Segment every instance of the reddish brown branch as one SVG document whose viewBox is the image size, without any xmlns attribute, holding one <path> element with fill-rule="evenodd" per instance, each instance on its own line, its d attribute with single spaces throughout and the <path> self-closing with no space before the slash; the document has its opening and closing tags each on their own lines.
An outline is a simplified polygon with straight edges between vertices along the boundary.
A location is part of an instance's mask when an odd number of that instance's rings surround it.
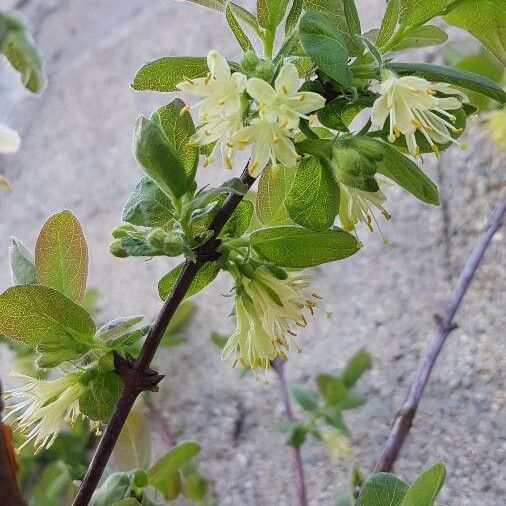
<svg viewBox="0 0 506 506">
<path fill-rule="evenodd" d="M 412 426 L 414 418 L 435 363 L 443 347 L 450 332 L 456 328 L 453 320 L 460 306 L 481 261 L 493 236 L 500 227 L 506 211 L 506 198 L 503 198 L 496 210 L 492 215 L 468 257 L 458 279 L 442 316 L 438 319 L 436 331 L 420 363 L 415 380 L 410 389 L 404 404 L 397 414 L 382 453 L 375 467 L 374 472 L 387 472 L 391 471 Z"/>
</svg>

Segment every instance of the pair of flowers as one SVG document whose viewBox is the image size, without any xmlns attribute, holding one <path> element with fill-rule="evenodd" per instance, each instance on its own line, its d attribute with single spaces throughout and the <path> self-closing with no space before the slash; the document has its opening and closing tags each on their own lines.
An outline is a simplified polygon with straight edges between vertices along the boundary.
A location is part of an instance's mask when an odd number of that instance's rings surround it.
<svg viewBox="0 0 506 506">
<path fill-rule="evenodd" d="M 219 146 L 226 165 L 231 169 L 235 152 L 252 146 L 249 172 L 254 174 L 264 169 L 267 164 L 279 162 L 288 167 L 295 167 L 299 157 L 292 140 L 299 126 L 300 118 L 308 119 L 308 114 L 322 108 L 325 104 L 325 99 L 317 93 L 299 91 L 300 79 L 295 65 L 289 63 L 281 68 L 273 86 L 262 79 L 256 77 L 248 78 L 240 72 L 232 72 L 228 63 L 216 50 L 212 50 L 207 57 L 209 72 L 206 77 L 186 80 L 177 86 L 180 91 L 203 98 L 192 107 L 198 108 L 198 129 L 191 141 L 200 146 L 217 143 L 210 157 L 212 160 Z"/>
</svg>

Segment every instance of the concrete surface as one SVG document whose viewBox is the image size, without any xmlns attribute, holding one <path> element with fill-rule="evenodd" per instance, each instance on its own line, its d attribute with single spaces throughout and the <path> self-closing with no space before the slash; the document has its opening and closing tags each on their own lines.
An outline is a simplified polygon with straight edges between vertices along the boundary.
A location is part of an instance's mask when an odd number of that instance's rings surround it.
<svg viewBox="0 0 506 506">
<path fill-rule="evenodd" d="M 239 54 L 220 16 L 190 4 L 150 0 L 23 0 L 17 3 L 32 24 L 46 60 L 49 84 L 42 98 L 27 98 L 14 91 L 2 105 L 0 114 L 23 133 L 23 149 L 17 156 L 1 159 L 2 169 L 15 185 L 11 196 L 0 195 L 0 288 L 8 285 L 7 253 L 9 236 L 13 234 L 32 245 L 42 221 L 51 213 L 66 207 L 73 210 L 85 226 L 91 253 L 90 285 L 101 291 L 101 318 L 142 313 L 151 318 L 161 306 L 156 293 L 156 281 L 172 265 L 166 260 L 117 260 L 107 253 L 110 229 L 118 223 L 122 206 L 141 173 L 131 154 L 131 132 L 137 116 L 148 112 L 168 98 L 157 94 L 138 94 L 128 87 L 135 70 L 145 62 L 167 54 L 203 54 L 213 46 L 231 58 Z M 310 385 L 316 372 L 336 373 L 356 350 L 365 345 L 374 358 L 374 367 L 358 388 L 369 397 L 367 405 L 345 416 L 352 430 L 353 458 L 369 471 L 379 453 L 393 415 L 401 403 L 433 324 L 433 315 L 439 312 L 467 253 L 499 196 L 504 194 L 504 156 L 489 145 L 484 134 L 476 126 L 469 131 L 467 151 L 451 150 L 437 165 L 427 160 L 425 169 L 440 182 L 444 207 L 427 207 L 393 187 L 388 204 L 394 220 L 382 227 L 391 242 L 385 247 L 377 236 L 365 237 L 366 247 L 355 258 L 314 270 L 315 286 L 333 317 L 314 319 L 301 341 L 304 353 L 292 356 L 288 368 L 289 380 Z M 504 502 L 506 439 L 504 423 L 505 391 L 504 351 L 505 303 L 504 231 L 497 235 L 458 316 L 459 329 L 453 333 L 432 378 L 412 432 L 396 468 L 408 480 L 439 458 L 448 465 L 448 479 L 440 499 L 452 506 L 497 506 Z M 189 329 L 190 343 L 158 355 L 158 368 L 167 375 L 160 398 L 178 439 L 196 439 L 202 443 L 202 470 L 215 480 L 219 504 L 239 506 L 294 505 L 289 456 L 282 436 L 274 429 L 282 417 L 275 387 L 240 378 L 223 363 L 209 339 L 210 330 L 230 331 L 233 325 L 224 319 L 230 310 L 226 281 L 220 279 L 197 300 L 200 308 Z M 322 446 L 309 442 L 303 449 L 311 505 L 330 506 L 345 486 L 352 458 L 330 463 Z M 358 0 L 368 29 L 378 23 L 377 1 Z M 230 175 L 217 167 L 206 171 L 205 181 L 220 181 Z M 9 367 L 4 351 L 3 377 Z"/>
</svg>

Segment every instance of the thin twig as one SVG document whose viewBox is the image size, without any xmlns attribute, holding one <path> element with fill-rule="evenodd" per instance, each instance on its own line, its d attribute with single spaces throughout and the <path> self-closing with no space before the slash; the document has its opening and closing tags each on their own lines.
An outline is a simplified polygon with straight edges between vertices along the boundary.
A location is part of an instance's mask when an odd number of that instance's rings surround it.
<svg viewBox="0 0 506 506">
<path fill-rule="evenodd" d="M 488 246 L 492 238 L 500 227 L 506 211 L 506 198 L 503 199 L 490 218 L 485 228 L 468 257 L 458 279 L 442 316 L 438 321 L 436 332 L 425 353 L 420 363 L 416 378 L 410 389 L 407 397 L 402 407 L 396 416 L 386 443 L 381 455 L 375 467 L 374 472 L 387 472 L 391 471 L 411 427 L 426 386 L 436 361 L 450 332 L 456 328 L 453 322 L 454 317 L 460 306 Z"/>
<path fill-rule="evenodd" d="M 145 390 L 156 390 L 156 386 L 162 377 L 151 371 L 149 367 L 169 323 L 199 271 L 208 261 L 220 258 L 216 250 L 219 245 L 218 237 L 227 222 L 245 196 L 237 194 L 230 194 L 209 226 L 209 230 L 213 231 L 213 236 L 202 246 L 195 251 L 196 257 L 195 261 L 186 260 L 180 275 L 154 323 L 145 341 L 139 356 L 136 360 L 117 357 L 117 371 L 123 382 L 123 389 L 117 405 L 109 421 L 74 501 L 72 506 L 87 506 L 98 484 L 126 420 L 138 395 Z M 251 187 L 255 181 L 246 168 L 241 176 L 241 180 L 247 188 Z"/>
<path fill-rule="evenodd" d="M 306 484 L 305 486 L 304 469 L 300 449 L 301 447 L 291 446 L 292 461 L 292 465 L 298 502 L 298 506 L 308 506 Z M 288 387 L 284 373 L 284 361 L 277 357 L 272 363 L 272 367 L 278 378 L 280 395 L 283 405 L 286 419 L 289 423 L 295 421 L 293 414 Z"/>
</svg>

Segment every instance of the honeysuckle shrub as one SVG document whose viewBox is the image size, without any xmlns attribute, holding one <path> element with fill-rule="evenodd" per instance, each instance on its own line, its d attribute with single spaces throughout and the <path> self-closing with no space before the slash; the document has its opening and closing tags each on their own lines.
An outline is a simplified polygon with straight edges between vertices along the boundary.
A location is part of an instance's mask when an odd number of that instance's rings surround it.
<svg viewBox="0 0 506 506">
<path fill-rule="evenodd" d="M 477 2 L 473 0 L 389 0 L 380 28 L 363 33 L 354 0 L 258 0 L 255 13 L 225 0 L 193 0 L 200 5 L 220 11 L 243 53 L 237 60 L 227 60 L 217 47 L 204 56 L 167 56 L 142 66 L 131 83 L 134 90 L 166 93 L 165 103 L 148 117 L 139 118 L 134 134 L 134 153 L 143 174 L 125 204 L 119 225 L 112 231 L 111 253 L 118 257 L 181 257 L 185 260 L 158 281 L 161 300 L 169 299 L 187 262 L 201 262 L 184 297 L 201 292 L 221 271 L 232 281 L 230 307 L 237 329 L 220 344 L 225 365 L 250 370 L 255 378 L 264 378 L 275 360 L 298 362 L 291 349 L 300 347 L 298 334 L 323 312 L 317 288 L 312 283 L 309 268 L 351 257 L 364 248 L 367 232 L 379 231 L 382 220 L 395 218 L 389 210 L 389 186 L 396 185 L 427 205 L 439 205 L 438 187 L 422 170 L 424 160 L 460 144 L 470 118 L 484 103 L 504 107 L 506 93 L 495 79 L 454 66 L 444 66 L 401 60 L 404 49 L 443 44 L 448 37 L 441 23 L 429 24 L 436 17 L 470 32 L 488 49 L 495 66 L 506 63 L 506 10 L 501 0 Z M 81 226 L 71 212 L 63 211 L 48 218 L 38 237 L 33 255 L 18 239 L 10 245 L 13 286 L 0 295 L 0 333 L 31 350 L 37 370 L 52 373 L 49 378 L 23 376 L 24 385 L 12 391 L 7 418 L 24 438 L 23 444 L 41 452 L 51 447 L 66 424 L 85 420 L 92 431 L 101 432 L 120 398 L 119 357 L 136 352 L 151 328 L 140 316 L 120 317 L 99 327 L 84 305 L 89 255 Z M 182 493 L 195 502 L 208 502 L 206 480 L 188 466 L 201 447 L 194 442 L 183 442 L 152 466 L 110 476 L 96 492 L 92 504 L 153 504 L 149 488 L 157 489 L 168 502 Z M 366 354 L 354 359 L 353 377 L 320 375 L 316 379 L 319 394 L 295 387 L 293 396 L 311 418 L 286 428 L 292 446 L 300 446 L 308 434 L 327 441 L 320 422 L 346 434 L 341 412 L 364 402 L 351 389 L 370 363 Z M 339 498 L 339 505 L 433 505 L 444 479 L 444 466 L 437 464 L 411 486 L 390 475 L 375 475 L 364 484 L 356 473 L 351 493 Z M 199 187 L 198 170 L 214 163 L 230 169 L 230 178 L 220 185 Z M 218 235 L 211 226 L 232 195 L 239 204 Z M 23 78 L 30 86 L 38 82 L 29 61 L 23 63 Z M 238 153 L 247 153 L 248 161 L 241 178 Z"/>
</svg>

